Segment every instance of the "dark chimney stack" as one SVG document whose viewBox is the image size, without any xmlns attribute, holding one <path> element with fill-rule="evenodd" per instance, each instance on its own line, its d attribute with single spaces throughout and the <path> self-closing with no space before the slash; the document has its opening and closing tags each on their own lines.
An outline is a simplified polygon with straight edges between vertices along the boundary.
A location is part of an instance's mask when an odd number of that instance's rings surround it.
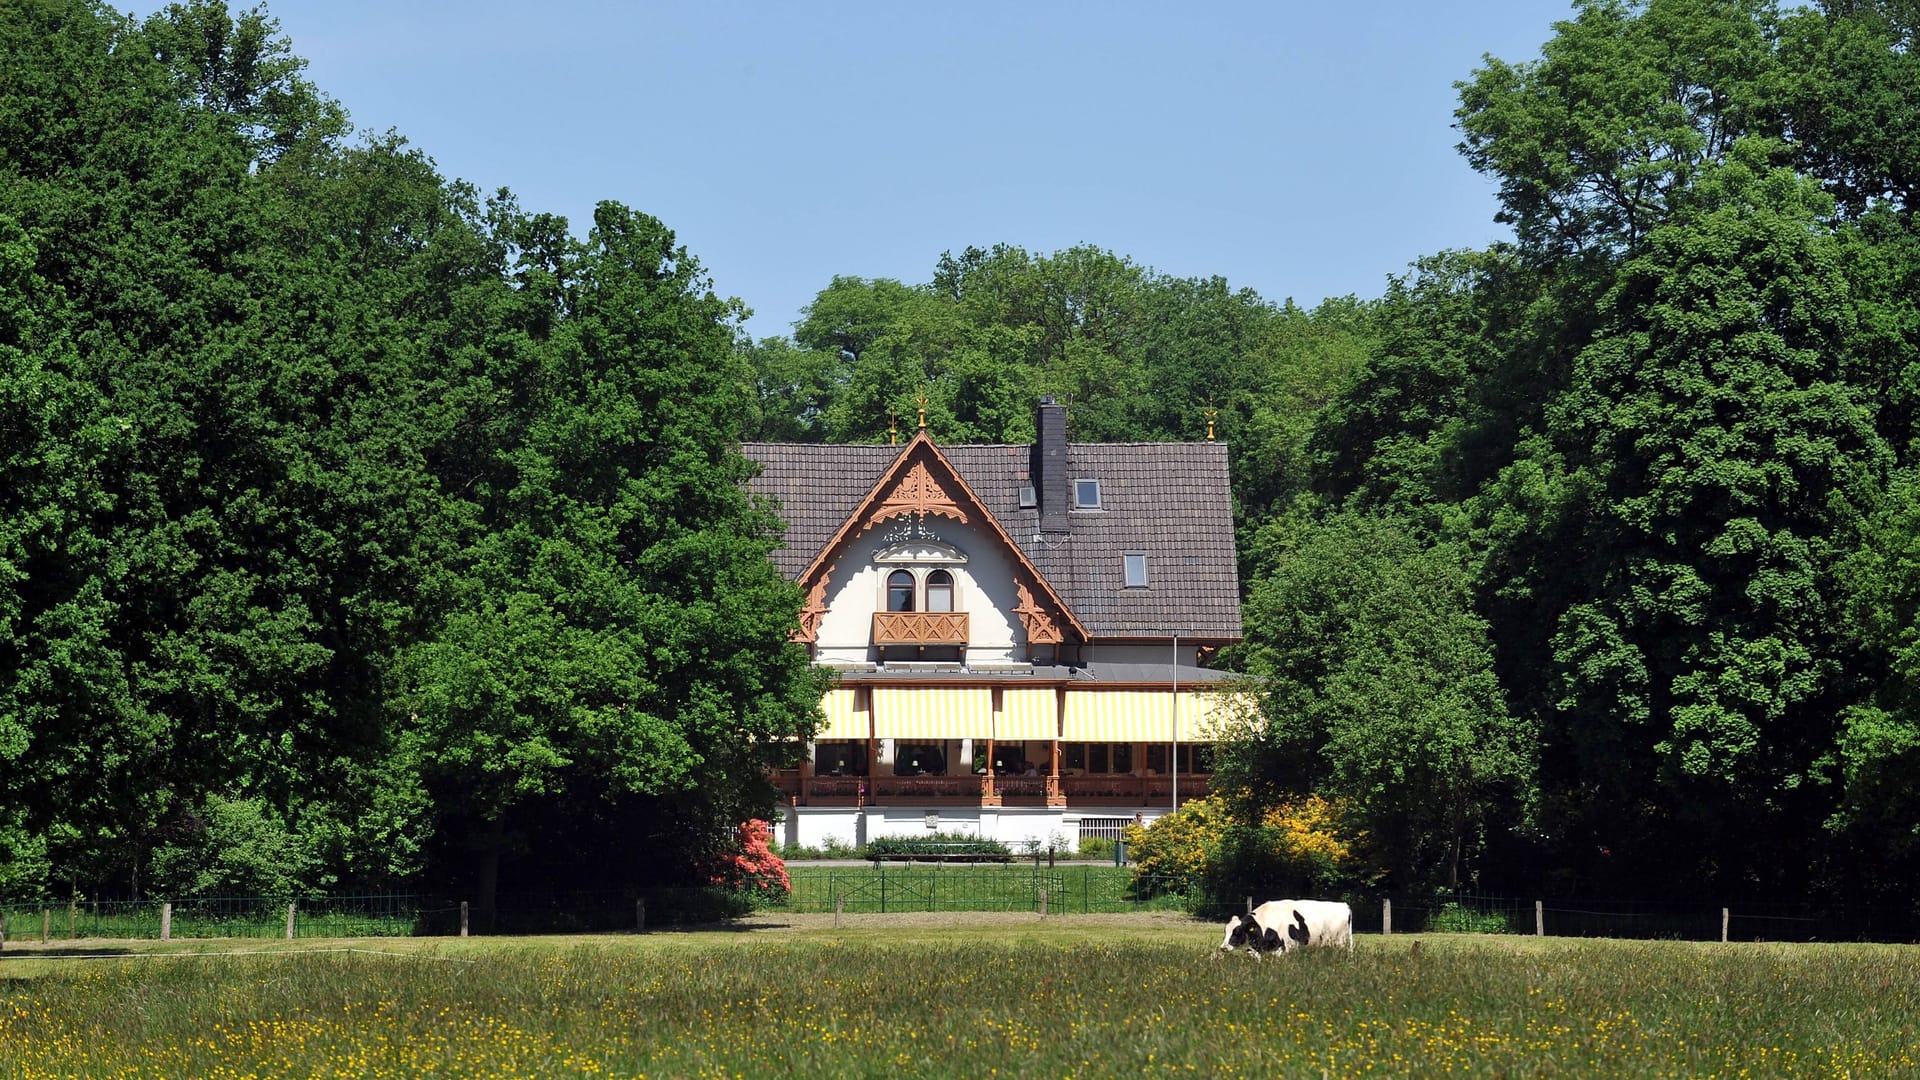
<svg viewBox="0 0 1920 1080">
<path fill-rule="evenodd" d="M 1066 409 L 1050 396 L 1041 398 L 1036 417 L 1037 442 L 1034 449 L 1031 473 L 1039 508 L 1041 533 L 1064 533 L 1069 531 L 1068 509 L 1071 490 L 1067 453 Z"/>
</svg>

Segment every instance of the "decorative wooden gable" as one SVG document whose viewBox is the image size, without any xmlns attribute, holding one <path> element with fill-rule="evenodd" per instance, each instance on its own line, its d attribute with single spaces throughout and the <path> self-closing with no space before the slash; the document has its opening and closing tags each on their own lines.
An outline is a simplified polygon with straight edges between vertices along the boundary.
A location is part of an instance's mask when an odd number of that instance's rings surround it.
<svg viewBox="0 0 1920 1080">
<path fill-rule="evenodd" d="M 923 430 L 911 440 L 845 522 L 797 579 L 806 597 L 794 641 L 815 642 L 819 623 L 825 614 L 828 579 L 851 543 L 865 531 L 894 518 L 942 516 L 962 524 L 981 523 L 999 540 L 1015 570 L 1015 588 L 1020 602 L 1013 612 L 1021 618 L 1029 644 L 1061 644 L 1072 638 L 1085 641 L 1088 633 L 1070 611 L 1063 599 L 1020 549 Z"/>
</svg>

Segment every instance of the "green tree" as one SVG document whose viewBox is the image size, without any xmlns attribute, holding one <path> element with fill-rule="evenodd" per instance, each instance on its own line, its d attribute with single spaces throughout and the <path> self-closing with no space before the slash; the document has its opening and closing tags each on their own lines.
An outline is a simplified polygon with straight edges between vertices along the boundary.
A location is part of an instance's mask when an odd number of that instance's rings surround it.
<svg viewBox="0 0 1920 1080">
<path fill-rule="evenodd" d="M 1685 870 L 1773 883 L 1774 867 L 1807 863 L 1818 840 L 1807 829 L 1821 817 L 1822 762 L 1835 744 L 1832 717 L 1855 692 L 1845 651 L 1832 631 L 1839 610 L 1834 570 L 1857 536 L 1862 509 L 1891 459 L 1858 392 L 1844 381 L 1852 310 L 1835 243 L 1815 225 L 1829 205 L 1816 187 L 1788 171 L 1766 167 L 1766 146 L 1744 144 L 1733 160 L 1703 177 L 1691 212 L 1653 230 L 1609 297 L 1611 323 L 1578 360 L 1571 391 L 1554 407 L 1555 425 L 1582 482 L 1582 597 L 1563 612 L 1553 643 L 1563 696 L 1553 738 L 1574 747 L 1590 789 L 1590 824 L 1615 853 L 1630 849 Z M 1728 837 L 1762 837 L 1765 843 L 1729 844 Z"/>
<path fill-rule="evenodd" d="M 1217 783 L 1239 807 L 1237 820 L 1256 821 L 1265 810 L 1310 792 L 1341 799 L 1368 837 L 1366 850 L 1397 889 L 1454 886 L 1474 873 L 1473 856 L 1486 837 L 1527 806 L 1533 772 L 1533 732 L 1509 714 L 1494 670 L 1486 623 L 1472 609 L 1471 559 L 1459 542 L 1425 543 L 1408 520 L 1349 511 L 1318 522 L 1294 523 L 1269 573 L 1254 583 L 1245 608 L 1247 671 L 1258 679 L 1259 716 L 1231 730 L 1216 758 Z"/>
<path fill-rule="evenodd" d="M 497 478 L 475 507 L 486 526 L 428 586 L 442 621 L 398 659 L 399 751 L 445 823 L 477 834 L 442 838 L 476 852 L 473 881 L 487 923 L 517 816 L 580 785 L 612 795 L 693 795 L 723 823 L 768 815 L 775 796 L 767 776 L 813 728 L 820 688 L 799 648 L 785 641 L 800 599 L 769 561 L 777 521 L 743 493 L 747 464 L 735 451 L 742 382 L 731 335 L 734 308 L 711 295 L 697 262 L 656 219 L 602 203 L 586 245 L 561 252 L 547 279 L 564 317 L 530 348 L 538 366 L 518 388 L 516 434 L 475 465 Z M 697 867 L 682 866 L 679 883 L 689 883 Z"/>
<path fill-rule="evenodd" d="M 1862 854 L 1859 886 L 1878 899 L 1901 895 L 1920 874 L 1920 797 L 1912 781 L 1920 772 L 1920 473 L 1909 467 L 1895 475 L 1863 528 L 1863 543 L 1849 555 L 1844 569 L 1846 625 L 1881 675 L 1867 700 L 1844 711 L 1837 749 L 1844 796 L 1830 824 L 1843 841 Z"/>
<path fill-rule="evenodd" d="M 1461 149 L 1472 166 L 1500 180 L 1501 220 L 1514 224 L 1523 249 L 1557 257 L 1638 251 L 1649 232 L 1685 202 L 1701 171 L 1723 161 L 1742 136 L 1780 134 L 1778 110 L 1765 98 L 1777 68 L 1772 43 L 1773 7 L 1764 0 L 1577 0 L 1575 19 L 1559 22 L 1539 61 L 1515 65 L 1491 57 L 1470 81 L 1459 84 Z"/>
</svg>

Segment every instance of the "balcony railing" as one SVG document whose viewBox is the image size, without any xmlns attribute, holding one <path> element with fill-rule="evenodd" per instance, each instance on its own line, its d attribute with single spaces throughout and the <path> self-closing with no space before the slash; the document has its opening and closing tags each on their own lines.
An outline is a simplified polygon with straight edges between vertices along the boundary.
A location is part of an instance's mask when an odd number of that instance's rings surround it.
<svg viewBox="0 0 1920 1080">
<path fill-rule="evenodd" d="M 948 805 L 982 805 L 989 798 L 984 776 L 801 776 L 792 771 L 775 774 L 775 782 L 787 798 L 800 805 L 862 805 L 873 803 Z M 995 776 L 991 796 L 1020 803 L 1062 801 L 1069 806 L 1140 806 L 1169 804 L 1173 794 L 1173 778 L 1163 775 L 1147 776 L 1090 774 L 1052 777 Z M 1182 774 L 1177 781 L 1181 802 L 1205 796 L 1210 788 L 1210 774 Z"/>
<path fill-rule="evenodd" d="M 881 645 L 966 645 L 969 639 L 968 613 L 964 612 L 875 612 L 873 618 L 873 644 Z"/>
</svg>

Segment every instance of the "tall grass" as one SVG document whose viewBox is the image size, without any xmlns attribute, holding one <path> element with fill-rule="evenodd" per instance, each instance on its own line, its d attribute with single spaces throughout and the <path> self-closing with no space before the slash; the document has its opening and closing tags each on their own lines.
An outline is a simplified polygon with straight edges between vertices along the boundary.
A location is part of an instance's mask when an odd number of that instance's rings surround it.
<svg viewBox="0 0 1920 1080">
<path fill-rule="evenodd" d="M 54 963 L 26 969 L 8 952 L 0 985 L 0 1077 L 347 1075 L 782 1077 L 863 1076 L 1108 1076 L 1146 1072 L 1259 1077 L 1368 1074 L 1495 1076 L 1888 1076 L 1920 1073 L 1920 950 L 1899 946 L 1772 946 L 1475 938 L 1363 939 L 1353 953 L 1312 952 L 1260 962 L 1208 958 L 1218 935 L 1207 925 L 1094 917 L 979 926 L 880 926 L 848 931 L 670 934 L 547 942 L 406 943 L 407 954 L 294 954 Z"/>
</svg>

